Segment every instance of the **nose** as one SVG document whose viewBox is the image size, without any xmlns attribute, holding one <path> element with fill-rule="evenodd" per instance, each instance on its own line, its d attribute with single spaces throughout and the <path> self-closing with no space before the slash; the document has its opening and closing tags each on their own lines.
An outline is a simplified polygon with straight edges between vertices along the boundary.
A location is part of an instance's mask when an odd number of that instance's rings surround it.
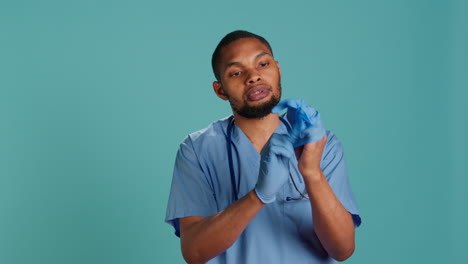
<svg viewBox="0 0 468 264">
<path fill-rule="evenodd" d="M 247 76 L 246 82 L 247 80 L 247 84 L 252 84 L 258 82 L 262 80 L 262 76 L 260 74 L 257 70 L 250 70 Z"/>
</svg>

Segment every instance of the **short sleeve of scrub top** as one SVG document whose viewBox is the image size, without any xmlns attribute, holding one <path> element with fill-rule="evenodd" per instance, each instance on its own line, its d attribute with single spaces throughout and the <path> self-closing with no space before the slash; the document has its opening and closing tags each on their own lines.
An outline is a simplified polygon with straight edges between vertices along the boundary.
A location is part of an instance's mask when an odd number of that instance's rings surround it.
<svg viewBox="0 0 468 264">
<path fill-rule="evenodd" d="M 359 215 L 357 204 L 353 193 L 351 187 L 347 174 L 346 162 L 345 162 L 343 149 L 342 145 L 335 135 L 331 132 L 327 130 L 327 142 L 322 155 L 321 168 L 330 186 L 341 203 L 352 215 L 355 226 L 359 226 L 361 223 L 361 219 Z"/>
<path fill-rule="evenodd" d="M 180 146 L 176 159 L 168 206 L 166 214 L 166 222 L 174 226 L 176 235 L 180 237 L 179 222 L 179 218 L 190 216 L 202 216 L 206 217 L 217 213 L 217 207 L 214 199 L 213 192 L 210 188 L 209 180 L 199 164 L 197 155 L 193 148 L 191 138 L 187 137 Z"/>
</svg>

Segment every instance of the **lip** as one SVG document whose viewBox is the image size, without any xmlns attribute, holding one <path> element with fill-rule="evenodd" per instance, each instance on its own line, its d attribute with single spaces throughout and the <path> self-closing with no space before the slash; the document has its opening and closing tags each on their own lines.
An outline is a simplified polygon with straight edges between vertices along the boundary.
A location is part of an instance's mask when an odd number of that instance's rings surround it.
<svg viewBox="0 0 468 264">
<path fill-rule="evenodd" d="M 257 85 L 250 88 L 249 89 L 246 94 L 247 99 L 251 101 L 257 101 L 262 99 L 269 95 L 269 94 L 271 91 L 271 87 L 270 87 L 267 85 Z"/>
</svg>

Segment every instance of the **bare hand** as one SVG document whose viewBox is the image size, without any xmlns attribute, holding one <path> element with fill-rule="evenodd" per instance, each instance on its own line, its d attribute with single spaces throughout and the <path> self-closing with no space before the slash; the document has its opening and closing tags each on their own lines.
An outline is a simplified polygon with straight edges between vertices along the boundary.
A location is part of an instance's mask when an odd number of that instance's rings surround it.
<svg viewBox="0 0 468 264">
<path fill-rule="evenodd" d="M 301 173 L 306 180 L 313 180 L 322 175 L 322 172 L 320 167 L 320 163 L 324 147 L 326 143 L 327 139 L 327 135 L 324 135 L 320 140 L 312 143 L 308 143 L 303 146 L 296 148 L 296 155 L 299 161 L 298 163 L 298 167 Z"/>
</svg>

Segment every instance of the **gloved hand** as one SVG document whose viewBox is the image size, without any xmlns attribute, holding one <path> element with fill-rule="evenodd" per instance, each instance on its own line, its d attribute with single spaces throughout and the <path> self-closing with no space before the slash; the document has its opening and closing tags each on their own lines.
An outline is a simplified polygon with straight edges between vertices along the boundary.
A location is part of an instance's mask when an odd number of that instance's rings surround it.
<svg viewBox="0 0 468 264">
<path fill-rule="evenodd" d="M 290 166 L 297 166 L 297 161 L 292 144 L 289 140 L 288 135 L 274 133 L 263 150 L 261 154 L 260 169 L 257 183 L 255 189 L 257 195 L 263 203 L 270 203 L 276 200 L 276 194 L 287 181 L 289 176 Z"/>
<path fill-rule="evenodd" d="M 280 103 L 272 109 L 272 113 L 277 113 L 284 109 L 284 108 L 288 108 L 286 116 L 292 127 L 292 130 L 290 134 L 290 139 L 293 144 L 294 148 L 310 143 L 315 142 L 321 139 L 325 134 L 325 130 L 322 125 L 320 118 L 320 114 L 315 109 L 308 105 L 304 103 L 303 99 L 286 99 Z"/>
</svg>

